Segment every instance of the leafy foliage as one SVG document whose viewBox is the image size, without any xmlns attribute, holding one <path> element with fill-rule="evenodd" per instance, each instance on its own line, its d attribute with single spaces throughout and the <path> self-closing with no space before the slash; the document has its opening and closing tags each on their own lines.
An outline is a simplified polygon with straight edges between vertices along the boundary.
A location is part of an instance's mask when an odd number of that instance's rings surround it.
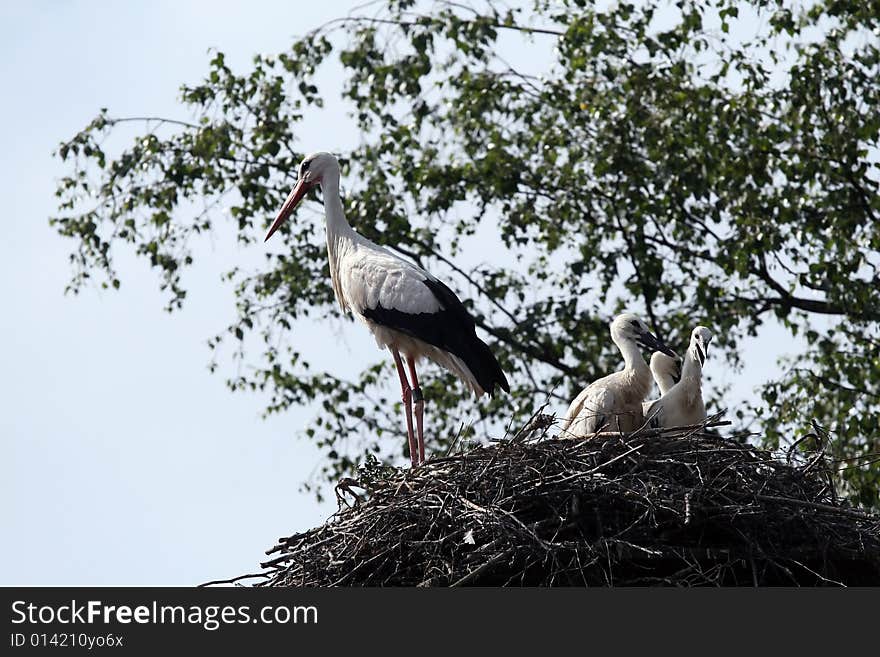
<svg viewBox="0 0 880 657">
<path fill-rule="evenodd" d="M 864 503 L 877 503 L 880 406 L 880 201 L 877 145 L 880 132 L 880 9 L 876 3 L 826 0 L 795 7 L 783 2 L 620 2 L 601 9 L 581 0 L 538 0 L 530 12 L 444 2 L 417 6 L 409 0 L 389 0 L 380 14 L 343 17 L 305 36 L 275 57 L 256 57 L 249 72 L 235 73 L 217 52 L 204 82 L 181 90 L 194 121 L 113 117 L 105 111 L 57 151 L 72 169 L 59 184 L 60 211 L 52 225 L 76 241 L 71 289 L 79 290 L 92 276 L 119 288 L 113 251 L 128 243 L 157 269 L 173 310 L 186 300 L 180 271 L 191 264 L 197 235 L 231 228 L 244 243 L 256 240 L 288 190 L 298 160 L 297 132 L 306 113 L 319 111 L 325 100 L 317 86 L 323 64 L 337 57 L 345 76 L 344 96 L 363 134 L 362 143 L 343 155 L 347 216 L 359 231 L 432 269 L 460 291 L 514 383 L 513 396 L 469 407 L 456 383 L 439 370 L 425 377 L 433 448 L 442 450 L 458 437 L 463 409 L 481 414 L 483 429 L 528 417 L 542 398 L 563 405 L 590 379 L 615 367 L 619 358 L 607 340 L 607 317 L 625 307 L 643 313 L 661 337 L 679 345 L 698 321 L 724 336 L 716 352 L 733 368 L 741 365 L 738 345 L 768 321 L 780 321 L 801 346 L 784 377 L 762 387 L 762 403 L 736 412 L 743 421 L 757 421 L 771 445 L 807 433 L 811 417 L 833 430 L 836 454 L 851 467 L 843 471 L 849 491 Z M 253 276 L 233 269 L 239 320 L 210 344 L 260 335 L 264 343 L 257 372 L 229 380 L 232 388 L 271 390 L 271 412 L 318 401 L 323 409 L 306 433 L 329 454 L 325 475 L 335 479 L 379 446 L 378 439 L 389 432 L 404 446 L 399 418 L 385 415 L 390 367 L 385 357 L 349 381 L 313 370 L 301 346 L 278 337 L 304 317 L 336 317 L 319 221 L 299 220 L 284 227 L 285 252 L 268 256 L 265 270 Z M 106 136 L 132 120 L 145 124 L 134 145 L 109 157 L 101 148 Z M 507 63 L 504 53 L 550 53 L 541 75 Z M 464 268 L 453 264 L 486 247 L 487 236 L 498 242 L 492 262 Z"/>
</svg>

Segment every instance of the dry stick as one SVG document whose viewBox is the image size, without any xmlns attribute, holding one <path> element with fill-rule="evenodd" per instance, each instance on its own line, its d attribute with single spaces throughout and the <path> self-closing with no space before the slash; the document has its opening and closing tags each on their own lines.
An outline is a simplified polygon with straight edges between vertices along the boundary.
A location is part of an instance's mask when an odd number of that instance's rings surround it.
<svg viewBox="0 0 880 657">
<path fill-rule="evenodd" d="M 804 564 L 794 559 L 791 560 L 791 561 L 802 568 L 815 576 L 825 582 L 837 585 L 838 586 L 845 587 L 846 585 L 842 582 L 834 580 L 827 578 L 808 567 Z"/>
<path fill-rule="evenodd" d="M 546 402 L 534 412 L 531 416 L 509 440 L 512 442 L 519 442 L 524 440 L 527 436 L 532 424 L 537 418 L 543 414 L 544 409 L 548 406 L 549 402 Z"/>
<path fill-rule="evenodd" d="M 588 477 L 609 465 L 643 448 L 645 444 L 641 444 L 629 450 L 606 462 L 600 464 L 589 471 L 576 473 L 552 482 L 555 486 L 556 485 L 572 480 Z"/>
<path fill-rule="evenodd" d="M 223 584 L 231 584 L 244 579 L 255 578 L 268 578 L 271 576 L 266 573 L 254 573 L 252 574 L 247 574 L 227 579 L 220 579 L 207 582 L 198 585 L 197 588 L 200 588 Z"/>
<path fill-rule="evenodd" d="M 629 434 L 624 432 L 612 431 L 601 431 L 584 436 L 579 436 L 575 434 L 571 434 L 567 436 L 559 436 L 564 440 L 589 440 L 627 437 L 650 438 L 668 438 L 689 437 L 693 435 L 699 434 L 702 429 L 707 428 L 712 428 L 731 425 L 732 421 L 722 421 L 709 424 L 688 425 L 679 427 L 669 428 L 655 428 L 639 429 Z"/>
<path fill-rule="evenodd" d="M 472 581 L 501 561 L 511 556 L 515 551 L 511 548 L 496 555 L 478 567 L 450 585 L 450 587 L 460 587 Z"/>
<path fill-rule="evenodd" d="M 846 516 L 861 520 L 878 521 L 878 517 L 865 512 L 861 512 L 857 510 L 801 500 L 794 498 L 790 498 L 758 494 L 756 498 L 763 501 L 777 502 L 812 508 Z"/>
</svg>

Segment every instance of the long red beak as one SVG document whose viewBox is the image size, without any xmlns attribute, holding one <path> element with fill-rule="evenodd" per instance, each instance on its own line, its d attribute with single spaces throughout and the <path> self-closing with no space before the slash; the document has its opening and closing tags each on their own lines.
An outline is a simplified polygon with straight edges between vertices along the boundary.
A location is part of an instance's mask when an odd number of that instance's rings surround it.
<svg viewBox="0 0 880 657">
<path fill-rule="evenodd" d="M 275 218 L 266 235 L 264 242 L 270 238 L 290 215 L 311 187 L 301 178 L 296 184 Z"/>
</svg>

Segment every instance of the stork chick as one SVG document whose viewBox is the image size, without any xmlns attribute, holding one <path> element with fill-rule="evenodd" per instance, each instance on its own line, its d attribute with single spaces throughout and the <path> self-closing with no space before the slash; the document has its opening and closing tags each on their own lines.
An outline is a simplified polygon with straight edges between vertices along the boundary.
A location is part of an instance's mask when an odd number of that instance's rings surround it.
<svg viewBox="0 0 880 657">
<path fill-rule="evenodd" d="M 657 350 L 673 358 L 677 355 L 652 333 L 644 322 L 633 314 L 625 313 L 616 317 L 610 326 L 612 340 L 620 351 L 624 359 L 624 369 L 601 378 L 590 384 L 572 401 L 562 424 L 562 437 L 581 437 L 594 433 L 603 427 L 624 432 L 634 431 L 644 424 L 642 403 L 651 390 L 651 372 L 642 355 L 641 348 Z"/>
<path fill-rule="evenodd" d="M 697 424 L 705 420 L 707 416 L 701 390 L 702 378 L 702 370 L 708 354 L 708 347 L 713 336 L 710 330 L 703 326 L 697 326 L 692 332 L 689 346 L 682 368 L 681 380 L 668 390 L 645 411 L 645 416 L 650 419 L 652 426 L 665 427 L 677 427 Z"/>
<path fill-rule="evenodd" d="M 652 354 L 650 361 L 650 369 L 654 380 L 658 387 L 661 397 L 681 379 L 681 373 L 680 362 L 678 358 L 673 358 L 662 352 L 657 351 Z"/>
<path fill-rule="evenodd" d="M 673 358 L 661 352 L 657 351 L 652 354 L 650 361 L 650 368 L 652 376 L 659 389 L 660 397 L 664 394 L 679 381 L 681 376 L 680 363 L 679 358 Z M 646 411 L 658 400 L 653 399 L 642 404 L 646 419 L 651 420 Z"/>
</svg>

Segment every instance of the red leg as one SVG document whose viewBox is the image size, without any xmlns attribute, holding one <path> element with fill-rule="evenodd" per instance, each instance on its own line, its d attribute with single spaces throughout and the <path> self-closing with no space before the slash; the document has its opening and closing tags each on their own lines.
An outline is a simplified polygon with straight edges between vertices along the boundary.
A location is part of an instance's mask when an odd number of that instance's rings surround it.
<svg viewBox="0 0 880 657">
<path fill-rule="evenodd" d="M 402 399 L 405 413 L 411 462 L 413 467 L 419 465 L 418 454 L 418 447 L 413 432 L 412 409 L 411 405 L 412 397 L 412 390 L 407 380 L 402 361 L 399 352 L 393 348 L 389 348 L 393 356 L 400 380 L 402 393 Z"/>
<path fill-rule="evenodd" d="M 407 358 L 407 362 L 413 385 L 412 393 L 414 404 L 415 415 L 418 438 L 418 446 L 420 463 L 425 462 L 425 451 L 423 425 L 424 400 L 415 367 L 415 360 L 412 358 Z"/>
</svg>

